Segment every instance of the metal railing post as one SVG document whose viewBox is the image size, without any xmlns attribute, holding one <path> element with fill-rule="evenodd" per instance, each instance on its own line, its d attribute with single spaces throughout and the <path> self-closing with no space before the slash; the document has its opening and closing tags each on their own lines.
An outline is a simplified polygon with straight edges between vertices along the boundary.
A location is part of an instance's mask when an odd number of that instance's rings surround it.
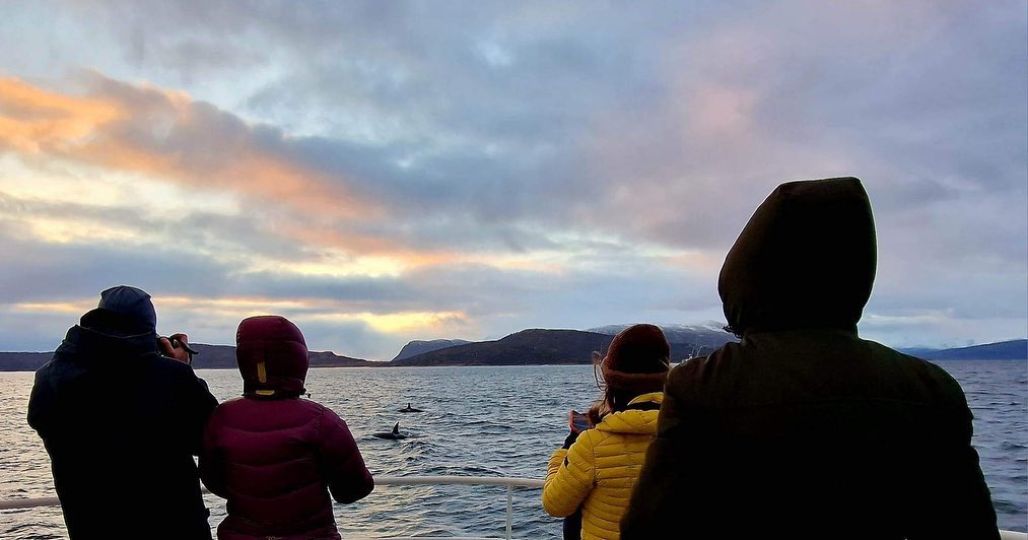
<svg viewBox="0 0 1028 540">
<path fill-rule="evenodd" d="M 512 498 L 513 486 L 509 484 L 506 489 L 507 493 L 506 522 L 506 539 L 511 540 L 512 536 Z"/>
</svg>

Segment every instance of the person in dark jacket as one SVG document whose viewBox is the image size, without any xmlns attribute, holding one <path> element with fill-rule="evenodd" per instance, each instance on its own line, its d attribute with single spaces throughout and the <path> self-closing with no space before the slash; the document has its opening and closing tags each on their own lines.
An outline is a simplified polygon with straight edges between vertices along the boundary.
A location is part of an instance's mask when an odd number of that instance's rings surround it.
<svg viewBox="0 0 1028 540">
<path fill-rule="evenodd" d="M 200 472 L 205 485 L 214 493 L 227 499 L 227 516 L 217 529 L 220 540 L 251 540 L 273 538 L 284 540 L 339 539 L 330 496 L 340 503 L 353 503 L 372 492 L 374 483 L 346 423 L 332 410 L 302 397 L 308 365 L 308 352 L 303 335 L 297 327 L 281 316 L 260 316 L 242 320 L 237 331 L 237 360 L 243 380 L 243 397 L 222 403 L 216 410 L 207 426 L 200 463 Z"/>
<path fill-rule="evenodd" d="M 72 327 L 51 360 L 37 371 L 28 409 L 28 423 L 39 433 L 50 456 L 55 487 L 62 506 L 69 537 L 73 540 L 101 538 L 210 539 L 211 535 L 193 455 L 199 452 L 204 424 L 217 402 L 188 364 L 184 346 L 173 347 L 165 337 L 158 341 L 155 311 L 148 294 L 134 287 L 120 286 L 103 291 L 98 308 L 85 313 L 78 326 Z"/>
<path fill-rule="evenodd" d="M 972 417 L 959 384 L 939 367 L 858 337 L 856 325 L 870 295 L 876 267 L 875 230 L 868 196 L 856 178 L 785 183 L 777 188 L 755 212 L 727 256 L 720 274 L 719 289 L 729 326 L 742 338 L 705 357 L 692 359 L 671 370 L 656 435 L 621 527 L 623 539 L 678 538 L 848 538 L 873 539 L 998 538 L 994 509 L 971 441 Z"/>
</svg>

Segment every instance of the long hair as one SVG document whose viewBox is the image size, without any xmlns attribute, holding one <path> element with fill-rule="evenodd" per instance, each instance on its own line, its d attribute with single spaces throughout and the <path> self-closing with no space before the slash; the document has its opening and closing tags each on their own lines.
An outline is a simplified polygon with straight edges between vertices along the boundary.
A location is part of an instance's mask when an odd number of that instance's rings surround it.
<svg viewBox="0 0 1028 540">
<path fill-rule="evenodd" d="M 588 415 L 592 424 L 598 424 L 601 420 L 603 416 L 613 411 L 612 404 L 614 400 L 611 389 L 606 384 L 600 375 L 602 362 L 604 358 L 602 354 L 598 351 L 592 351 L 592 357 L 593 373 L 596 384 L 601 393 L 601 397 L 595 401 L 588 411 Z"/>
</svg>

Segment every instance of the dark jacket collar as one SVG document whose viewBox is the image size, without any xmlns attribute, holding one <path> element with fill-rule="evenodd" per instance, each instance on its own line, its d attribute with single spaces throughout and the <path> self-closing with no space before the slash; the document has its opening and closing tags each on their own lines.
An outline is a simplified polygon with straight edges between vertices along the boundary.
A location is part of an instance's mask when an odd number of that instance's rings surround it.
<svg viewBox="0 0 1028 540">
<path fill-rule="evenodd" d="M 107 330 L 76 325 L 68 330 L 66 337 L 56 352 L 57 357 L 69 357 L 79 361 L 89 362 L 103 358 L 133 358 L 151 354 L 157 355 L 156 333 L 152 331 L 137 334 L 125 335 Z"/>
<path fill-rule="evenodd" d="M 756 329 L 748 331 L 741 337 L 740 343 L 744 345 L 750 342 L 757 341 L 762 341 L 768 339 L 785 339 L 798 338 L 809 339 L 813 338 L 836 339 L 842 338 L 849 339 L 859 338 L 857 329 L 854 325 L 852 328 L 796 328 L 784 330 L 764 330 Z"/>
</svg>

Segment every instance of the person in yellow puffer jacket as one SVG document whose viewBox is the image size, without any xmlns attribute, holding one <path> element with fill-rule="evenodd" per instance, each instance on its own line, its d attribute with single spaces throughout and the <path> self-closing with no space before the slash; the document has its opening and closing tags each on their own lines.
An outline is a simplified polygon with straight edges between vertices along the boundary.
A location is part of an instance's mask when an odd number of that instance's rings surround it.
<svg viewBox="0 0 1028 540">
<path fill-rule="evenodd" d="M 654 325 L 641 324 L 628 327 L 614 338 L 600 364 L 600 368 L 605 388 L 602 399 L 593 408 L 591 416 L 599 420 L 595 427 L 578 433 L 573 430 L 562 448 L 556 450 L 550 458 L 542 496 L 543 508 L 554 517 L 568 517 L 581 510 L 580 538 L 584 540 L 619 539 L 619 522 L 626 509 L 649 446 L 656 433 L 657 419 L 669 367 L 670 347 L 662 331 Z"/>
</svg>

